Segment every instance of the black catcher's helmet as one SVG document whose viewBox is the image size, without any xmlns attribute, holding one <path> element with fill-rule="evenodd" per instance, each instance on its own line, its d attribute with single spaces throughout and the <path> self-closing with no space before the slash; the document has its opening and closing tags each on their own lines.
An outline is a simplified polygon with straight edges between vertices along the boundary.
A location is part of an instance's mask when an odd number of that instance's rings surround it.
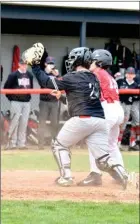
<svg viewBox="0 0 140 224">
<path fill-rule="evenodd" d="M 110 52 L 106 50 L 102 49 L 99 49 L 95 50 L 92 54 L 92 61 L 96 61 L 97 66 L 102 67 L 107 66 L 111 66 L 112 64 L 112 56 Z"/>
<path fill-rule="evenodd" d="M 69 55 L 68 60 L 65 61 L 66 68 L 67 72 L 71 72 L 74 71 L 77 66 L 83 66 L 85 68 L 89 69 L 91 62 L 92 62 L 91 57 L 91 50 L 90 52 L 89 48 L 83 47 L 78 47 L 80 48 L 75 48 L 71 51 Z"/>
</svg>

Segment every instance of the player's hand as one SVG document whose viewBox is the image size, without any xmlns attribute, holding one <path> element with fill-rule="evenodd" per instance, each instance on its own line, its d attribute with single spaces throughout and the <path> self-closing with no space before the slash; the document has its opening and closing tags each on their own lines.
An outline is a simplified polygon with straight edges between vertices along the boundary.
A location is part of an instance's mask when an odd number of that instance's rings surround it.
<svg viewBox="0 0 140 224">
<path fill-rule="evenodd" d="M 53 97 L 54 96 L 59 100 L 61 96 L 61 91 L 54 90 L 50 93 Z"/>
<path fill-rule="evenodd" d="M 48 74 L 52 73 L 52 69 L 50 65 L 48 64 L 45 70 Z"/>
<path fill-rule="evenodd" d="M 52 74 L 57 77 L 59 75 L 59 71 L 56 69 L 52 69 Z"/>
</svg>

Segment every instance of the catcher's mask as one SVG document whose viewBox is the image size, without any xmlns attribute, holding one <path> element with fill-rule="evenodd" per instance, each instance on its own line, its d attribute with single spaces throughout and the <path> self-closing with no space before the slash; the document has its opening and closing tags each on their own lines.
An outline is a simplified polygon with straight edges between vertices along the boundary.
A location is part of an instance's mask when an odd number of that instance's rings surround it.
<svg viewBox="0 0 140 224">
<path fill-rule="evenodd" d="M 76 70 L 74 69 L 78 66 L 83 66 L 85 68 L 89 69 L 91 62 L 92 62 L 91 57 L 91 50 L 90 52 L 89 48 L 83 47 L 78 47 L 80 48 L 76 48 L 71 51 L 69 55 L 68 60 L 65 61 L 65 64 L 67 72 L 71 72 Z"/>
</svg>

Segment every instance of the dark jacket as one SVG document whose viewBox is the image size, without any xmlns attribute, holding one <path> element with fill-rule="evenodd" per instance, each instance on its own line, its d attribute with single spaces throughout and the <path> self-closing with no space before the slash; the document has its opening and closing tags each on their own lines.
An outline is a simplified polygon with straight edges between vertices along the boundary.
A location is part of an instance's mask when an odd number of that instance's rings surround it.
<svg viewBox="0 0 140 224">
<path fill-rule="evenodd" d="M 56 97 L 49 94 L 40 94 L 40 100 L 45 101 L 54 102 L 58 101 Z M 51 78 L 55 78 L 56 80 L 56 77 L 52 74 L 47 74 L 44 70 L 44 75 L 45 75 Z M 43 87 L 45 86 L 41 85 L 40 84 L 41 88 L 45 88 Z M 57 78 L 60 78 L 60 76 L 57 76 Z"/>
<path fill-rule="evenodd" d="M 14 72 L 9 75 L 7 81 L 5 82 L 4 89 L 32 89 L 33 87 L 33 77 L 31 73 L 27 71 L 26 73 L 20 73 L 18 70 Z M 12 94 L 7 94 L 6 97 L 7 97 L 9 101 L 14 101 L 25 102 L 29 102 L 31 98 L 31 95 L 30 94 L 20 95 L 16 94 L 18 95 Z"/>
<path fill-rule="evenodd" d="M 100 87 L 99 82 L 94 74 L 93 74 L 88 71 L 78 71 L 80 72 L 75 72 L 69 73 L 62 77 L 62 80 L 59 80 L 55 79 L 57 85 L 59 90 L 65 90 L 68 104 L 68 108 L 69 114 L 72 117 L 76 116 L 85 115 L 102 118 L 104 118 L 104 113 L 100 100 Z M 34 65 L 33 67 L 32 65 L 32 70 L 38 81 L 41 86 L 42 86 L 43 84 L 44 88 L 49 88 L 54 89 L 54 85 L 52 81 L 49 77 L 45 75 L 45 73 L 41 70 L 39 65 Z"/>
<path fill-rule="evenodd" d="M 121 89 L 137 89 L 138 87 L 138 85 L 135 81 L 131 84 L 128 83 L 126 79 L 120 79 L 116 82 L 118 83 L 118 88 Z M 135 99 L 135 95 L 131 94 L 120 94 L 120 100 L 121 102 L 126 104 L 127 105 L 131 105 Z"/>
<path fill-rule="evenodd" d="M 135 77 L 135 81 L 137 84 L 137 89 L 139 89 L 139 94 L 138 95 L 134 95 L 134 101 L 140 101 L 140 74 L 137 74 L 136 79 Z"/>
</svg>

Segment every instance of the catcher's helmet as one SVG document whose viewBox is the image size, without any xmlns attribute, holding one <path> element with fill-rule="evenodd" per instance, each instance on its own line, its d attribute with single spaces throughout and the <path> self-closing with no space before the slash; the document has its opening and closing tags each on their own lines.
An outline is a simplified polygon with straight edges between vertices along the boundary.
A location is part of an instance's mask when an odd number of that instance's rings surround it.
<svg viewBox="0 0 140 224">
<path fill-rule="evenodd" d="M 71 51 L 68 57 L 68 60 L 65 61 L 66 68 L 67 72 L 69 72 L 74 71 L 77 66 L 82 66 L 88 69 L 89 69 L 91 62 L 92 62 L 91 57 L 91 50 L 90 52 L 89 48 L 83 47 L 78 47 L 80 48 L 76 48 Z"/>
<path fill-rule="evenodd" d="M 92 54 L 92 61 L 96 61 L 96 65 L 100 67 L 109 66 L 113 65 L 112 64 L 112 56 L 110 52 L 106 50 L 102 49 L 99 49 L 95 50 Z"/>
</svg>

